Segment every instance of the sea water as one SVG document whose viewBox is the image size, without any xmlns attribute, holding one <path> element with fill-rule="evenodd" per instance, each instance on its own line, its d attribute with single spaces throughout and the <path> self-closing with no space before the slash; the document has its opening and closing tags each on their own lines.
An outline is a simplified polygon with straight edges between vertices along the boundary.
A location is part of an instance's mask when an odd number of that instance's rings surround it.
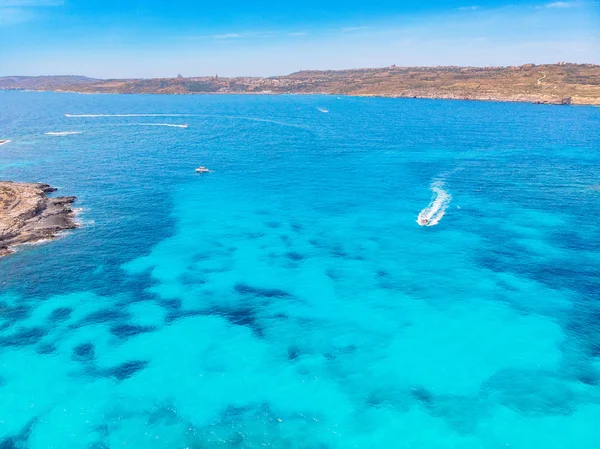
<svg viewBox="0 0 600 449">
<path fill-rule="evenodd" d="M 76 195 L 81 226 L 53 242 L 23 247 L 0 262 L 0 448 L 169 448 L 596 448 L 600 439 L 600 115 L 598 108 L 478 102 L 309 96 L 210 96 L 92 95 L 0 91 L 0 139 L 12 140 L 0 148 L 0 179 L 45 182 L 59 188 L 57 195 Z M 201 164 L 212 172 L 194 173 Z"/>
</svg>

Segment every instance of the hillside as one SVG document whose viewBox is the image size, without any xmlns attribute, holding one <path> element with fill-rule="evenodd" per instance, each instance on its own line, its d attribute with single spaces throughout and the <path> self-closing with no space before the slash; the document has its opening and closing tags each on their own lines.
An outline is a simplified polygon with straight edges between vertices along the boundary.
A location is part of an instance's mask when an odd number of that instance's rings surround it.
<svg viewBox="0 0 600 449">
<path fill-rule="evenodd" d="M 22 89 L 33 90 L 51 90 L 61 88 L 65 88 L 69 89 L 78 86 L 98 82 L 99 80 L 82 76 L 39 76 L 35 77 L 19 76 L 10 76 L 6 77 L 0 77 L 0 90 Z"/>
<path fill-rule="evenodd" d="M 459 99 L 511 101 L 558 104 L 585 104 L 600 105 L 600 65 L 559 63 L 546 65 L 528 65 L 507 67 L 394 67 L 332 71 L 303 71 L 284 76 L 263 78 L 251 77 L 224 78 L 218 77 L 200 77 L 182 78 L 102 80 L 83 77 L 67 76 L 27 77 L 0 77 L 0 90 L 45 90 L 92 93 L 141 93 L 164 94 L 227 93 L 301 94 L 318 93 L 345 95 Z"/>
</svg>

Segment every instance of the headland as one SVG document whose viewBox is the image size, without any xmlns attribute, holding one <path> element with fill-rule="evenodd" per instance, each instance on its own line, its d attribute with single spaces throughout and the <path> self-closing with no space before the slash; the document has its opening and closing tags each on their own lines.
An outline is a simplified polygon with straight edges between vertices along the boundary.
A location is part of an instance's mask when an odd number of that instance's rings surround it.
<svg viewBox="0 0 600 449">
<path fill-rule="evenodd" d="M 56 190 L 48 185 L 39 183 L 18 183 L 7 181 L 0 181 L 0 257 L 5 256 L 13 252 L 13 247 L 21 244 L 34 243 L 55 238 L 59 232 L 77 227 L 75 220 L 75 213 L 71 207 L 76 197 L 48 197 L 47 194 Z"/>
</svg>

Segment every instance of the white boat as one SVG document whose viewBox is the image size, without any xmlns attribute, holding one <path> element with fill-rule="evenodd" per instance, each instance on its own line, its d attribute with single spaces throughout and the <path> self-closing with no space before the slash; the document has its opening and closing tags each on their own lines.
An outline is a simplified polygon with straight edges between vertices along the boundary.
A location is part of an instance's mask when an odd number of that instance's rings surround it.
<svg viewBox="0 0 600 449">
<path fill-rule="evenodd" d="M 203 166 L 201 166 L 195 169 L 196 174 L 197 173 L 209 173 L 210 171 L 209 169 Z"/>
</svg>

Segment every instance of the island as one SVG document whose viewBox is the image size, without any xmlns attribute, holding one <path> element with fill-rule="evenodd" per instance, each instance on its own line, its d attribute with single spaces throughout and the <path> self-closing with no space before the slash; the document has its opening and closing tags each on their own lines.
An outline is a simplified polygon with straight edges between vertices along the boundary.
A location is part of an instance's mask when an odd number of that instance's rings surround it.
<svg viewBox="0 0 600 449">
<path fill-rule="evenodd" d="M 499 67 L 470 67 L 450 66 L 428 67 L 406 67 L 393 65 L 386 67 L 343 70 L 305 70 L 282 76 L 262 77 L 230 77 L 213 76 L 140 79 L 97 79 L 78 76 L 20 76 L 0 77 L 0 90 L 24 90 L 89 93 L 150 94 L 319 94 L 405 98 L 420 98 L 526 102 L 538 104 L 572 105 L 600 105 L 600 65 L 587 64 L 557 63 L 539 65 L 533 64 Z"/>
<path fill-rule="evenodd" d="M 75 219 L 75 213 L 71 206 L 77 198 L 71 196 L 65 197 L 48 197 L 47 194 L 57 190 L 46 184 L 38 183 L 19 183 L 7 181 L 0 181 L 0 258 L 12 253 L 14 247 L 21 244 L 34 243 L 55 238 L 59 232 L 77 227 Z"/>
</svg>

